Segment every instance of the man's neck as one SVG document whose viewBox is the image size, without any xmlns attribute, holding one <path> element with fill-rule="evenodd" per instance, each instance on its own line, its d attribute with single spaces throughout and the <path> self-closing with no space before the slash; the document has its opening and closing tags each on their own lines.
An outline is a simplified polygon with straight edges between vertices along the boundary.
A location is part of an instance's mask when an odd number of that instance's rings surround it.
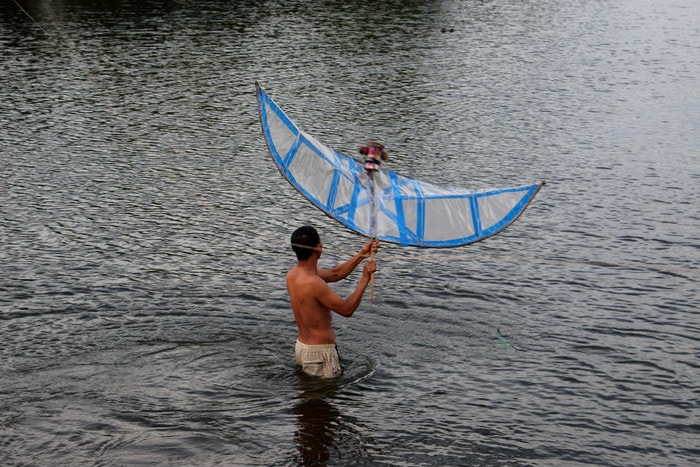
<svg viewBox="0 0 700 467">
<path fill-rule="evenodd" d="M 317 274 L 317 269 L 318 271 L 317 265 L 318 259 L 315 255 L 308 259 L 304 260 L 298 261 L 297 266 L 298 267 L 313 274 Z"/>
</svg>

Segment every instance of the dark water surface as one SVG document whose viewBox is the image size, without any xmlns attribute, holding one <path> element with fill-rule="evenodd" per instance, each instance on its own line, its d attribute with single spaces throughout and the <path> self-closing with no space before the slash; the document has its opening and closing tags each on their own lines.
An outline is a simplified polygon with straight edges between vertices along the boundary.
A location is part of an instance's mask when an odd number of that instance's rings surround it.
<svg viewBox="0 0 700 467">
<path fill-rule="evenodd" d="M 4 465 L 281 465 L 692 465 L 700 455 L 700 295 L 700 1 L 686 0 L 239 2 L 206 0 L 196 2 L 78 1 L 49 1 L 6 1 L 0 7 L 0 461 Z M 475 188 L 519 185 L 545 179 L 549 182 L 520 220 L 501 235 L 464 248 L 435 251 L 385 245 L 380 252 L 374 306 L 365 302 L 352 319 L 335 319 L 345 374 L 331 383 L 310 382 L 294 371 L 293 348 L 296 332 L 284 286 L 284 272 L 294 263 L 287 236 L 302 223 L 316 224 L 325 239 L 325 267 L 345 259 L 364 242 L 306 203 L 280 176 L 266 152 L 257 118 L 253 80 L 257 80 L 310 133 L 347 155 L 369 139 L 379 138 L 391 149 L 390 169 L 431 182 Z M 358 275 L 336 289 L 349 294 Z M 498 328 L 513 348 L 493 336 Z"/>
</svg>

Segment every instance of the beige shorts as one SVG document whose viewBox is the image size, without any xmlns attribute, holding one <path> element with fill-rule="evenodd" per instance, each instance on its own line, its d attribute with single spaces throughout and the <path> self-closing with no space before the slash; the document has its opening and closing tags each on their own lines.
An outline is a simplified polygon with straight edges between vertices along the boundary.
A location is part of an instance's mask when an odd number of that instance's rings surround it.
<svg viewBox="0 0 700 467">
<path fill-rule="evenodd" d="M 308 345 L 302 343 L 297 340 L 295 347 L 295 354 L 296 362 L 306 374 L 326 378 L 333 378 L 340 375 L 341 371 L 337 349 L 335 344 Z"/>
</svg>

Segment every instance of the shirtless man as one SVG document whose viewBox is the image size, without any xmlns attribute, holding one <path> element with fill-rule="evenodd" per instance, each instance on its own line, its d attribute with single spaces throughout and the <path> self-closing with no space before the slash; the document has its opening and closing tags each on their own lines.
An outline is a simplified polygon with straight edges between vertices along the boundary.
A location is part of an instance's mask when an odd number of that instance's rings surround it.
<svg viewBox="0 0 700 467">
<path fill-rule="evenodd" d="M 296 362 L 306 374 L 328 378 L 336 377 L 342 374 L 335 342 L 335 333 L 332 327 L 332 311 L 346 317 L 351 317 L 359 305 L 372 274 L 376 271 L 376 263 L 371 260 L 364 264 L 362 276 L 354 292 L 344 300 L 326 284 L 338 281 L 346 277 L 367 257 L 378 249 L 379 242 L 370 240 L 349 260 L 331 269 L 318 269 L 317 263 L 322 253 L 322 244 L 316 230 L 308 225 L 295 230 L 291 238 L 292 247 L 297 256 L 298 262 L 287 274 L 287 286 L 292 308 L 298 328 L 298 336 L 295 348 Z"/>
</svg>

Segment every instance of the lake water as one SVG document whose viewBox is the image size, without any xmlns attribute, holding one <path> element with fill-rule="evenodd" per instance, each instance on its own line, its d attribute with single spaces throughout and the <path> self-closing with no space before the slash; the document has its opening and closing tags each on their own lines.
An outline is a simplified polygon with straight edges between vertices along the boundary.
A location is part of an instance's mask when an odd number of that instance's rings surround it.
<svg viewBox="0 0 700 467">
<path fill-rule="evenodd" d="M 700 458 L 700 2 L 690 0 L 286 1 L 16 1 L 0 5 L 0 462 L 4 465 L 616 465 L 692 465 Z M 374 305 L 365 300 L 354 317 L 334 319 L 345 373 L 338 380 L 320 383 L 300 376 L 293 363 L 295 329 L 283 277 L 295 261 L 287 241 L 294 228 L 309 223 L 320 229 L 325 248 L 321 266 L 333 266 L 355 252 L 365 241 L 312 207 L 280 176 L 266 151 L 256 112 L 255 80 L 308 132 L 348 156 L 369 139 L 381 139 L 390 150 L 389 168 L 414 178 L 470 188 L 505 187 L 548 180 L 525 214 L 503 234 L 460 249 L 426 250 L 384 244 L 379 253 Z M 334 288 L 346 296 L 360 277 L 357 272 Z"/>
</svg>

